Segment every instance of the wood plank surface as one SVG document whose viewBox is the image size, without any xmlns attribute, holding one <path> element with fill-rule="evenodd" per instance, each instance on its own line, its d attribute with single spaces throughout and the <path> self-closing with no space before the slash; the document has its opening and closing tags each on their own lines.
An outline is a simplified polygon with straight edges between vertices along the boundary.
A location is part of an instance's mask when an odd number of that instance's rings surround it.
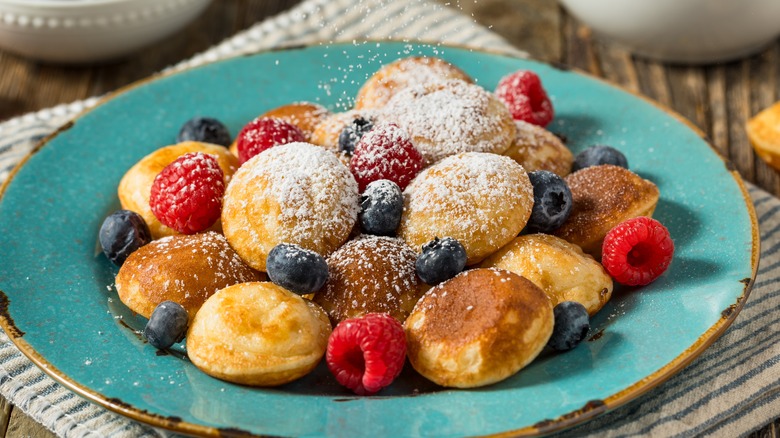
<svg viewBox="0 0 780 438">
<path fill-rule="evenodd" d="M 679 112 L 705 133 L 717 150 L 732 161 L 746 179 L 780 196 L 780 179 L 777 172 L 758 159 L 750 147 L 744 131 L 744 124 L 747 119 L 780 98 L 780 43 L 776 43 L 759 54 L 743 60 L 724 64 L 701 66 L 670 65 L 633 56 L 626 48 L 599 38 L 588 28 L 570 16 L 551 0 L 500 0 L 456 1 L 438 0 L 442 3 L 459 8 L 539 60 L 568 64 L 617 84 L 631 91 L 641 93 Z M 38 63 L 0 50 L 0 121 L 27 112 L 108 92 L 140 79 L 202 51 L 261 20 L 296 5 L 300 0 L 227 0 L 213 2 L 203 15 L 177 34 L 128 58 L 98 65 L 62 66 Z M 0 437 L 54 437 L 51 433 L 5 401 L 0 399 Z M 751 434 L 751 438 L 779 436 L 777 421 Z"/>
</svg>

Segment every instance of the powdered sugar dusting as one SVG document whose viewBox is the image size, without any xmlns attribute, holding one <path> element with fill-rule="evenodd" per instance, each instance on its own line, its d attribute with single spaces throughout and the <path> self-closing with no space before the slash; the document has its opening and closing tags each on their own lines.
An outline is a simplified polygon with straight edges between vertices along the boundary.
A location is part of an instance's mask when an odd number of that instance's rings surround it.
<svg viewBox="0 0 780 438">
<path fill-rule="evenodd" d="M 570 151 L 556 135 L 542 127 L 524 121 L 516 120 L 515 124 L 517 133 L 513 145 L 505 153 L 523 166 L 529 172 L 540 170 L 548 170 L 562 177 L 569 175 L 574 157 Z"/>
<path fill-rule="evenodd" d="M 396 94 L 382 111 L 383 118 L 395 122 L 410 134 L 414 143 L 430 164 L 451 155 L 462 152 L 482 152 L 503 153 L 511 144 L 514 139 L 515 129 L 512 118 L 505 106 L 490 93 L 476 85 L 458 80 L 449 80 L 445 82 L 410 87 Z"/>
<path fill-rule="evenodd" d="M 118 274 L 116 284 L 121 299 L 132 309 L 148 317 L 156 304 L 166 300 L 172 300 L 184 306 L 192 317 L 203 302 L 218 290 L 232 284 L 259 280 L 261 276 L 255 271 L 251 270 L 230 246 L 224 236 L 214 231 L 191 235 L 179 235 L 164 237 L 154 241 L 140 248 L 129 257 Z"/>
<path fill-rule="evenodd" d="M 517 235 L 526 223 L 533 204 L 533 193 L 531 184 L 523 168 L 508 157 L 486 153 L 469 152 L 449 157 L 422 171 L 404 191 L 404 211 L 399 232 L 410 245 L 416 247 L 437 237 L 452 237 L 460 241 L 466 250 L 470 264 L 493 252 Z"/>
<path fill-rule="evenodd" d="M 341 132 L 347 124 L 358 118 L 363 118 L 375 124 L 380 118 L 380 114 L 373 110 L 366 109 L 364 110 L 350 110 L 345 112 L 332 114 L 320 122 L 314 130 L 311 137 L 312 143 L 324 147 L 333 152 L 339 152 L 338 138 Z"/>
<path fill-rule="evenodd" d="M 452 78 L 472 82 L 471 78 L 455 66 L 439 58 L 431 57 L 408 57 L 391 63 L 384 66 L 367 80 L 359 92 L 356 99 L 356 108 L 382 108 L 397 93 L 411 86 L 416 86 L 431 83 L 440 83 Z"/>
<path fill-rule="evenodd" d="M 357 184 L 348 169 L 332 154 L 320 147 L 301 142 L 295 142 L 269 149 L 248 161 L 237 171 L 226 192 L 223 210 L 223 227 L 226 236 L 233 246 L 254 267 L 264 270 L 266 253 L 278 243 L 284 242 L 297 244 L 326 256 L 345 240 L 356 221 L 359 208 L 359 198 Z"/>
<path fill-rule="evenodd" d="M 396 238 L 366 235 L 348 242 L 331 255 L 328 260 L 329 270 L 329 279 L 324 289 L 315 296 L 315 301 L 324 307 L 334 322 L 372 312 L 389 313 L 403 323 L 419 297 L 418 282 L 415 269 L 416 253 L 400 239 Z"/>
</svg>

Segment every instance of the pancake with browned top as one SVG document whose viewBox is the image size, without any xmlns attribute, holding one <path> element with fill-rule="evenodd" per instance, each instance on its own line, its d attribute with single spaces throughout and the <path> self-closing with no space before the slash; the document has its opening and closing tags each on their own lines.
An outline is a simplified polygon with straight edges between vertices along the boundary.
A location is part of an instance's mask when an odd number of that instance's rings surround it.
<svg viewBox="0 0 780 438">
<path fill-rule="evenodd" d="M 641 177 L 628 169 L 612 165 L 598 165 L 584 168 L 567 176 L 565 179 L 572 192 L 573 204 L 571 214 L 565 223 L 553 234 L 579 246 L 589 254 L 600 260 L 603 240 L 609 230 L 625 220 L 640 216 L 652 216 L 660 195 L 658 188 L 654 183 Z"/>
<path fill-rule="evenodd" d="M 264 275 L 248 267 L 228 244 L 223 236 L 215 232 L 207 232 L 199 234 L 170 236 L 156 240 L 138 249 L 129 256 L 118 272 L 115 282 L 117 291 L 122 302 L 135 312 L 148 318 L 159 303 L 168 300 L 173 301 L 183 306 L 187 311 L 191 320 L 204 302 L 218 290 L 233 284 L 264 279 Z"/>
<path fill-rule="evenodd" d="M 407 336 L 408 357 L 415 370 L 428 379 L 442 386 L 466 388 L 488 385 L 508 378 L 532 361 L 543 349 L 552 333 L 554 321 L 552 305 L 547 295 L 529 280 L 507 271 L 494 269 L 476 269 L 464 272 L 428 291 L 417 304 L 404 325 Z"/>
<path fill-rule="evenodd" d="M 334 325 L 345 319 L 361 316 L 367 313 L 387 313 L 403 323 L 422 294 L 415 268 L 416 252 L 401 239 L 366 235 L 346 243 L 328 258 L 328 266 L 329 278 L 324 288 L 315 294 L 314 301 L 324 308 Z"/>
</svg>

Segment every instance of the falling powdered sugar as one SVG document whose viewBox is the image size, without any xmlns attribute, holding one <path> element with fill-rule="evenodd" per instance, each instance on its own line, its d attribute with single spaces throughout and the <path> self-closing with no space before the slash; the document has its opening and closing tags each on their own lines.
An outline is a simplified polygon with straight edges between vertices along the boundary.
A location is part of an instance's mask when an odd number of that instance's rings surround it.
<svg viewBox="0 0 780 438">
<path fill-rule="evenodd" d="M 439 58 L 438 57 L 409 57 L 398 60 L 384 66 L 371 76 L 358 92 L 355 104 L 355 108 L 382 108 L 397 93 L 409 87 L 444 82 L 450 79 L 457 79 L 469 82 L 473 82 L 471 78 L 455 66 Z"/>
</svg>

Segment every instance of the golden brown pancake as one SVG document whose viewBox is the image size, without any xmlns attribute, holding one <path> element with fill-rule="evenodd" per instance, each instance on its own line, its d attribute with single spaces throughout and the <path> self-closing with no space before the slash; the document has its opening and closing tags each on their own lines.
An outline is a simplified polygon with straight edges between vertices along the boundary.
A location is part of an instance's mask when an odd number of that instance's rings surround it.
<svg viewBox="0 0 780 438">
<path fill-rule="evenodd" d="M 330 112 L 324 107 L 318 104 L 309 102 L 296 102 L 277 107 L 262 114 L 257 118 L 277 118 L 288 122 L 298 127 L 304 135 L 305 141 L 309 142 L 315 129 L 322 121 L 330 116 Z M 238 156 L 237 143 L 235 139 L 230 146 L 230 150 L 236 157 Z"/>
<path fill-rule="evenodd" d="M 320 122 L 315 128 L 311 136 L 311 142 L 335 153 L 340 153 L 338 140 L 342 130 L 356 119 L 363 118 L 373 123 L 378 122 L 379 116 L 376 111 L 365 109 L 367 110 L 351 110 L 344 112 L 331 114 Z"/>
<path fill-rule="evenodd" d="M 245 385 L 262 386 L 276 386 L 290 382 L 309 373 L 318 363 L 324 354 L 331 329 L 326 313 L 315 304 L 270 282 L 252 282 L 234 285 L 221 290 L 206 301 L 190 326 L 186 339 L 188 357 L 195 366 L 213 377 Z"/>
<path fill-rule="evenodd" d="M 120 181 L 118 188 L 118 195 L 122 208 L 136 212 L 144 218 L 154 239 L 180 233 L 162 224 L 154 215 L 149 204 L 151 189 L 155 178 L 163 169 L 178 158 L 187 153 L 200 152 L 215 156 L 224 175 L 226 186 L 239 165 L 238 159 L 228 151 L 225 147 L 206 143 L 188 141 L 158 149 L 143 158 L 128 170 Z M 208 230 L 221 231 L 221 224 L 219 220 Z"/>
<path fill-rule="evenodd" d="M 573 200 L 572 212 L 566 222 L 557 230 L 553 234 L 579 246 L 589 254 L 600 260 L 603 240 L 609 230 L 625 220 L 640 216 L 651 216 L 659 199 L 660 193 L 655 184 L 622 167 L 611 165 L 599 165 L 581 169 L 567 176 L 565 180 L 571 189 Z"/>
<path fill-rule="evenodd" d="M 780 170 L 780 102 L 778 102 L 749 119 L 746 125 L 746 132 L 751 144 L 758 155 L 771 166 L 776 169 Z"/>
<path fill-rule="evenodd" d="M 264 279 L 264 275 L 248 267 L 228 244 L 223 236 L 215 232 L 206 232 L 198 234 L 170 236 L 156 240 L 138 249 L 129 256 L 118 272 L 115 283 L 121 301 L 136 313 L 148 318 L 159 303 L 168 300 L 176 302 L 183 306 L 187 311 L 191 320 L 203 303 L 218 290 L 233 284 Z"/>
<path fill-rule="evenodd" d="M 518 237 L 482 262 L 480 266 L 486 268 L 490 267 L 504 269 L 527 278 L 542 289 L 550 298 L 553 306 L 564 301 L 576 301 L 584 305 L 590 315 L 594 315 L 609 301 L 613 288 L 613 282 L 602 266 L 589 255 L 584 253 L 578 246 L 555 236 L 544 234 L 529 234 Z"/>
<path fill-rule="evenodd" d="M 547 295 L 529 280 L 504 270 L 488 269 L 474 269 L 463 273 L 433 288 L 422 297 L 405 323 L 408 357 L 415 370 L 428 379 L 442 386 L 466 388 L 488 385 L 510 377 L 532 361 L 543 349 L 552 333 L 554 320 L 552 305 Z"/>
<path fill-rule="evenodd" d="M 418 288 L 419 282 L 415 271 L 416 252 L 398 238 L 364 235 L 343 245 L 328 258 L 328 266 L 329 278 L 324 288 L 315 295 L 314 301 L 323 307 L 328 314 L 334 326 L 339 322 L 345 319 L 361 316 L 367 313 L 387 313 L 402 322 L 406 319 L 422 293 Z"/>
<path fill-rule="evenodd" d="M 503 154 L 513 159 L 523 166 L 529 172 L 540 170 L 547 170 L 565 178 L 570 172 L 574 157 L 570 151 L 556 135 L 542 127 L 516 119 L 515 124 L 517 133 L 513 143 Z"/>
</svg>

